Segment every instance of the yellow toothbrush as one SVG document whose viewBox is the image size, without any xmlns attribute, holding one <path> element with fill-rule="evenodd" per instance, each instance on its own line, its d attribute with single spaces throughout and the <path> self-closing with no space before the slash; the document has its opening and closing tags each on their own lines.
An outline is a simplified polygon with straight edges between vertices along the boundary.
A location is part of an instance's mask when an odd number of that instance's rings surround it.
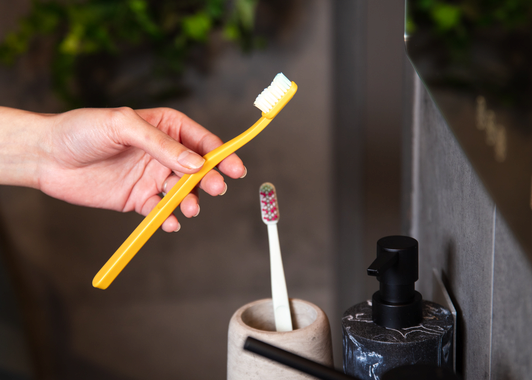
<svg viewBox="0 0 532 380">
<path fill-rule="evenodd" d="M 278 73 L 270 85 L 256 99 L 254 105 L 262 111 L 262 116 L 256 123 L 243 133 L 205 155 L 205 163 L 199 172 L 183 176 L 178 182 L 145 218 L 94 277 L 92 284 L 95 288 L 105 289 L 110 285 L 122 270 L 188 194 L 189 194 L 205 175 L 224 159 L 258 135 L 291 99 L 297 90 L 297 85 L 281 73 Z"/>
</svg>

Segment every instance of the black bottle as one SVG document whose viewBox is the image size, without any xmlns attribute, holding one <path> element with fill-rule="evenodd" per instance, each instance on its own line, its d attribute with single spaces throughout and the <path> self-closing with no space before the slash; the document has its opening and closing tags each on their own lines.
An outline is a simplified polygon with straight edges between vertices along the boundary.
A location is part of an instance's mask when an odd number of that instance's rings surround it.
<svg viewBox="0 0 532 380">
<path fill-rule="evenodd" d="M 403 236 L 388 236 L 377 241 L 377 257 L 367 270 L 368 275 L 376 276 L 381 288 L 373 294 L 372 300 L 355 305 L 346 311 L 342 319 L 344 372 L 361 379 L 372 379 L 379 380 L 385 372 L 397 367 L 416 364 L 428 364 L 452 369 L 452 349 L 453 319 L 451 313 L 443 307 L 435 303 L 423 300 L 421 294 L 415 290 L 415 283 L 418 279 L 418 243 L 414 238 Z"/>
<path fill-rule="evenodd" d="M 409 365 L 395 368 L 387 372 L 382 376 L 382 380 L 460 380 L 459 376 L 449 369 L 432 365 L 420 364 L 422 365 Z"/>
</svg>

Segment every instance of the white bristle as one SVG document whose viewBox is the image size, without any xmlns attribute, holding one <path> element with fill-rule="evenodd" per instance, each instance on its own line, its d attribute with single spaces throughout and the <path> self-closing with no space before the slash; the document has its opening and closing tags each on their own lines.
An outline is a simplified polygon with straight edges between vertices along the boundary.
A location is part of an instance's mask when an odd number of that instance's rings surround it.
<svg viewBox="0 0 532 380">
<path fill-rule="evenodd" d="M 273 83 L 267 88 L 277 97 L 281 97 L 285 94 L 284 93 L 280 87 L 277 84 Z"/>
<path fill-rule="evenodd" d="M 283 73 L 278 73 L 275 77 L 270 86 L 264 89 L 261 94 L 257 97 L 254 103 L 255 106 L 265 113 L 269 112 L 282 97 L 291 86 L 291 82 Z"/>
<path fill-rule="evenodd" d="M 263 93 L 264 98 L 269 102 L 272 106 L 276 104 L 279 98 L 276 96 L 268 89 L 268 90 Z"/>
<path fill-rule="evenodd" d="M 276 83 L 278 83 L 281 88 L 286 87 L 287 90 L 290 87 L 291 83 L 290 81 L 284 74 L 280 73 L 279 74 L 278 73 L 274 79 L 275 84 Z"/>
</svg>

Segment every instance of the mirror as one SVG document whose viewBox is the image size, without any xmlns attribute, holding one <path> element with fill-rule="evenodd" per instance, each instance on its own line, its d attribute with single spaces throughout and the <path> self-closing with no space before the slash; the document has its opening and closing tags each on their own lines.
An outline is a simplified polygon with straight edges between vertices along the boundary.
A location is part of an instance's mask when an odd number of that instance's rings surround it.
<svg viewBox="0 0 532 380">
<path fill-rule="evenodd" d="M 525 0 L 502 1 L 454 0 L 406 0 L 405 41 L 407 53 L 413 65 L 495 203 L 517 239 L 532 261 L 532 20 L 532 2 Z"/>
</svg>

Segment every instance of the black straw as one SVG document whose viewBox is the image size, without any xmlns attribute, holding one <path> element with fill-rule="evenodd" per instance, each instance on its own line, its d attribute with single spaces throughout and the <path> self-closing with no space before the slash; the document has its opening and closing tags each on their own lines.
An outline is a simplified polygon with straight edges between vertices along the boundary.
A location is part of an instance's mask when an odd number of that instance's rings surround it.
<svg viewBox="0 0 532 380">
<path fill-rule="evenodd" d="M 356 378 L 347 375 L 334 369 L 302 357 L 266 343 L 251 337 L 248 337 L 245 342 L 244 349 L 302 372 L 323 380 L 352 380 Z"/>
</svg>

